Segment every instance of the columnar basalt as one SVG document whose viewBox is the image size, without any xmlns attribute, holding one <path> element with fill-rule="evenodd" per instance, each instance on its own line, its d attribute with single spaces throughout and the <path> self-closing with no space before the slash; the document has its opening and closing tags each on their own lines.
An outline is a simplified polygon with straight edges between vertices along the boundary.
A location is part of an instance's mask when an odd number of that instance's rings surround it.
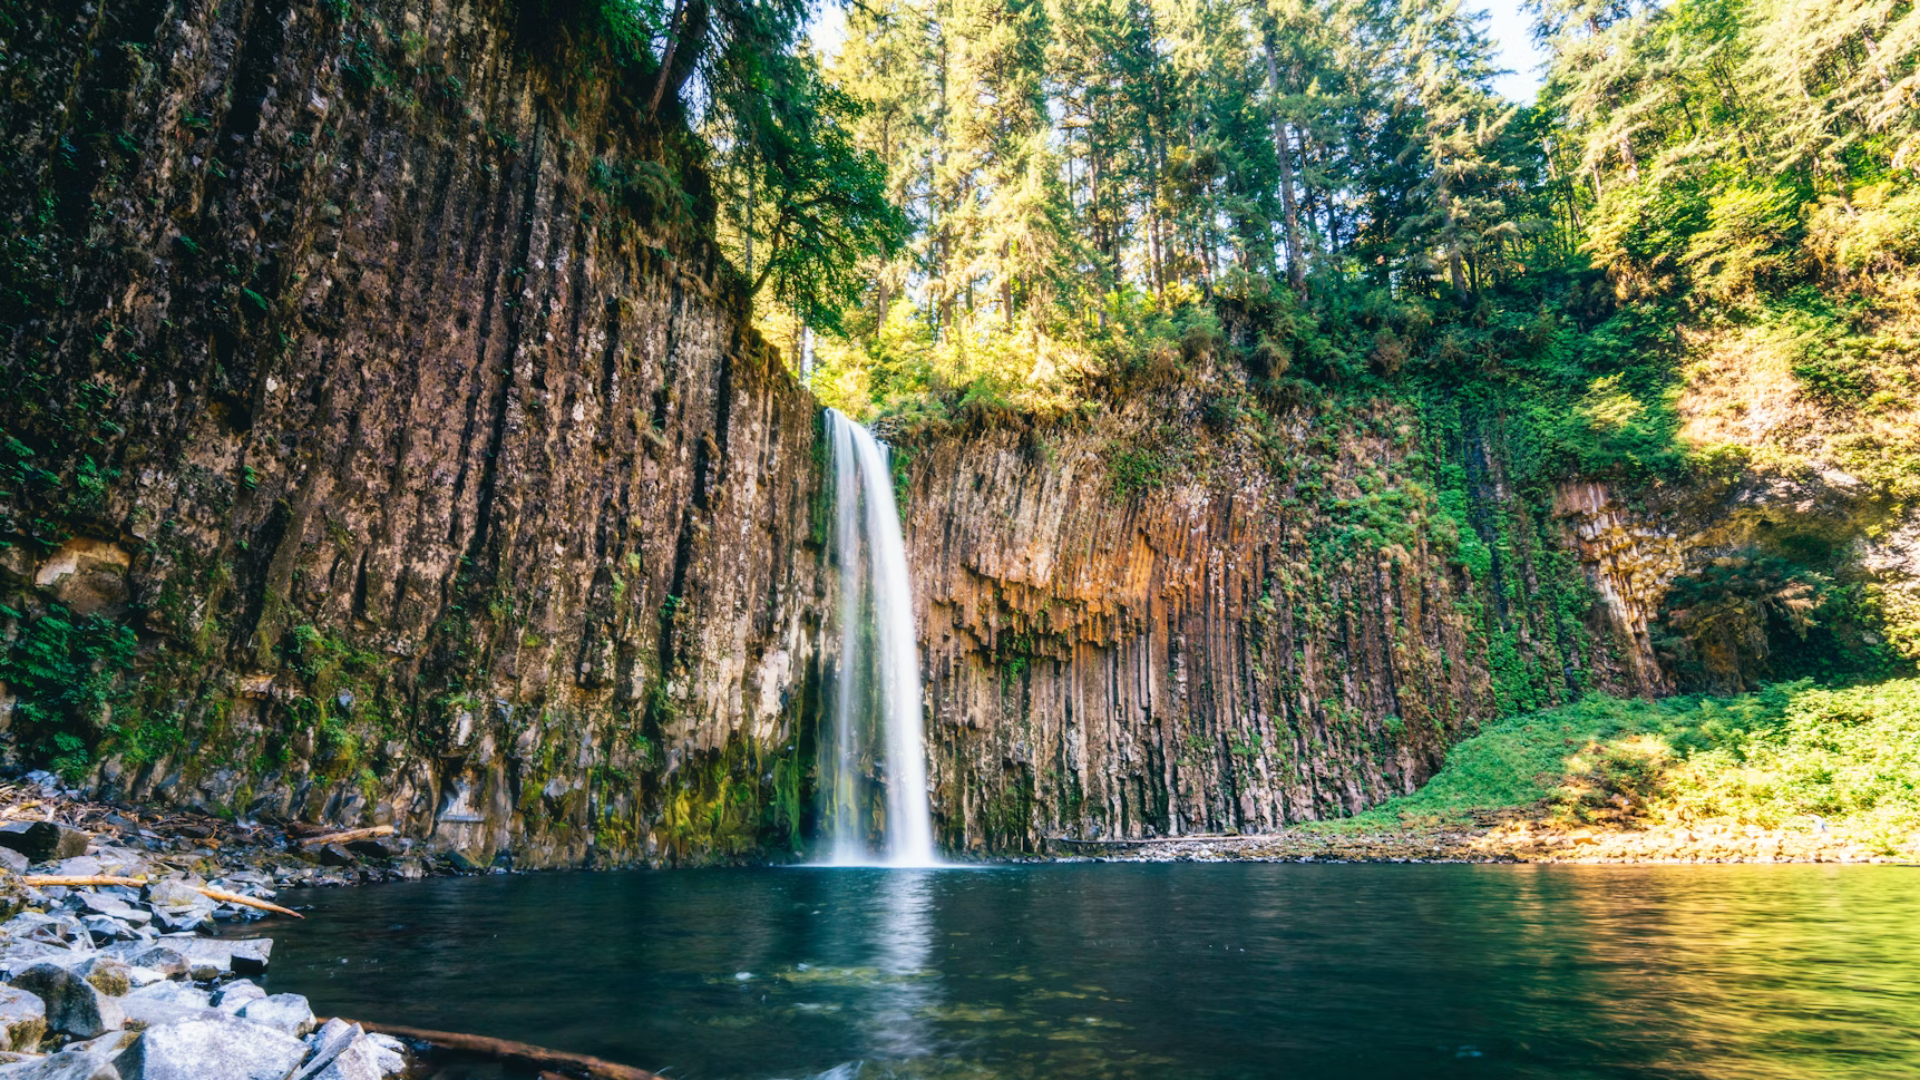
<svg viewBox="0 0 1920 1080">
<path fill-rule="evenodd" d="M 907 515 L 927 656 L 934 780 L 951 846 L 1020 849 L 1055 834 L 1091 837 L 1272 830 L 1289 822 L 1342 815 L 1416 787 L 1477 716 L 1563 701 L 1589 687 L 1630 687 L 1584 578 L 1566 556 L 1557 525 L 1505 494 L 1487 437 L 1474 433 L 1449 446 L 1392 404 L 1346 413 L 1310 408 L 1228 426 L 1204 422 L 1246 387 L 1230 374 L 1129 394 L 1120 410 L 1087 418 L 955 432 L 909 440 Z"/>
<path fill-rule="evenodd" d="M 511 10 L 488 0 L 252 1 L 32 3 L 10 15 L 5 49 L 6 375 L 6 478 L 0 501 L 14 638 L 95 614 L 138 629 L 140 685 L 91 733 L 104 757 L 90 775 L 107 792 L 257 814 L 395 824 L 485 859 L 505 850 L 532 865 L 745 853 L 801 828 L 797 741 L 820 671 L 817 415 L 812 401 L 739 317 L 743 296 L 702 227 L 677 222 L 680 192 L 654 192 L 633 177 L 673 148 L 637 127 L 617 79 L 569 76 L 593 57 L 533 53 L 514 37 Z"/>
</svg>

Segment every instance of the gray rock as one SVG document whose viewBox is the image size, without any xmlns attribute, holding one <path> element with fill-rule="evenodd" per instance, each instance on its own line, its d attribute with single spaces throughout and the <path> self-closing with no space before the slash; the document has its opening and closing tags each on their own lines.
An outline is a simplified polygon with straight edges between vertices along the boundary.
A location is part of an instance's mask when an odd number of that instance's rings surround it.
<svg viewBox="0 0 1920 1080">
<path fill-rule="evenodd" d="M 45 1004 L 49 1029 L 80 1038 L 92 1038 L 124 1026 L 123 1013 L 115 999 L 104 994 L 82 976 L 53 963 L 40 963 L 13 978 L 11 986 L 36 994 Z"/>
<path fill-rule="evenodd" d="M 100 859 L 86 855 L 77 855 L 72 857 L 61 859 L 48 867 L 47 873 L 63 876 L 99 876 L 105 872 Z"/>
<path fill-rule="evenodd" d="M 44 1002 L 36 995 L 28 991 L 9 987 L 0 987 L 0 1049 L 30 1051 L 37 1048 L 46 1030 L 46 1010 Z"/>
<path fill-rule="evenodd" d="M 128 923 L 145 923 L 151 919 L 151 913 L 117 896 L 102 892 L 89 891 L 79 894 L 83 913 L 112 917 Z"/>
<path fill-rule="evenodd" d="M 229 1015 L 218 1010 L 184 1001 L 155 998 L 128 997 L 120 1002 L 126 1023 L 130 1027 L 148 1028 L 191 1020 L 224 1018 Z"/>
<path fill-rule="evenodd" d="M 70 969 L 75 974 L 83 978 L 101 992 L 110 996 L 123 996 L 131 990 L 130 966 L 123 961 L 113 957 L 101 955 L 93 957 Z"/>
<path fill-rule="evenodd" d="M 105 915 L 86 915 L 80 920 L 94 945 L 103 945 L 121 941 L 138 940 L 141 936 L 139 932 L 125 921 Z"/>
<path fill-rule="evenodd" d="M 124 960 L 135 967 L 144 968 L 158 973 L 164 977 L 174 977 L 188 975 L 193 965 L 184 953 L 168 944 L 158 944 L 146 941 L 134 941 L 107 947 L 103 952 Z"/>
<path fill-rule="evenodd" d="M 291 1080 L 378 1080 L 405 1069 L 405 1060 L 394 1040 L 368 1034 L 358 1027 L 334 1018 L 307 1040 L 314 1048 L 306 1066 Z"/>
<path fill-rule="evenodd" d="M 25 855 L 11 848 L 0 847 L 0 869 L 16 874 L 24 874 L 28 872 L 31 862 Z"/>
<path fill-rule="evenodd" d="M 316 1019 L 307 999 L 297 994 L 276 994 L 243 1004 L 237 1013 L 241 1018 L 268 1026 L 295 1036 L 303 1036 L 313 1029 Z"/>
<path fill-rule="evenodd" d="M 122 1080 L 284 1080 L 305 1058 L 308 1048 L 303 1041 L 265 1026 L 230 1017 L 220 1016 L 170 1022 L 151 1027 L 117 1062 Z"/>
<path fill-rule="evenodd" d="M 157 907 L 184 907 L 197 906 L 207 901 L 206 897 L 193 886 L 177 878 L 167 878 L 149 883 L 146 890 L 146 899 L 148 903 Z"/>
<path fill-rule="evenodd" d="M 169 1002 L 195 1008 L 211 1008 L 212 1004 L 209 993 L 185 981 L 169 980 L 134 989 L 127 997 L 127 1001 L 148 1000 Z"/>
<path fill-rule="evenodd" d="M 0 1080 L 124 1080 L 113 1063 L 114 1054 L 84 1051 L 75 1046 L 37 1060 L 10 1065 L 0 1066 Z"/>
<path fill-rule="evenodd" d="M 128 976 L 131 983 L 136 989 L 167 981 L 167 976 L 153 969 L 139 966 L 131 966 L 129 970 Z"/>
<path fill-rule="evenodd" d="M 264 990 L 249 980 L 238 980 L 220 988 L 213 997 L 213 1003 L 224 1012 L 235 1013 L 251 1002 L 263 999 L 267 996 Z"/>
<path fill-rule="evenodd" d="M 0 846 L 19 852 L 32 864 L 84 855 L 90 838 L 88 833 L 49 822 L 16 822 L 0 824 Z"/>
</svg>

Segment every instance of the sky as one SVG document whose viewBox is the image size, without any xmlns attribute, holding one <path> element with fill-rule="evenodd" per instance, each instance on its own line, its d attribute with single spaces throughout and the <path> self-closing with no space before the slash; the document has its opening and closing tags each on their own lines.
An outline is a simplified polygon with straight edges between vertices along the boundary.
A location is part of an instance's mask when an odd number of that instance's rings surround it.
<svg viewBox="0 0 1920 1080">
<path fill-rule="evenodd" d="M 1531 103 L 1542 77 L 1539 67 L 1545 57 L 1532 42 L 1529 30 L 1530 18 L 1521 8 L 1521 0 L 1484 0 L 1483 8 L 1489 14 L 1488 31 L 1498 47 L 1498 66 L 1510 72 L 1495 81 L 1495 89 L 1516 102 Z M 829 56 L 837 54 L 845 33 L 845 18 L 843 6 L 830 0 L 816 7 L 810 33 L 817 48 Z"/>
</svg>

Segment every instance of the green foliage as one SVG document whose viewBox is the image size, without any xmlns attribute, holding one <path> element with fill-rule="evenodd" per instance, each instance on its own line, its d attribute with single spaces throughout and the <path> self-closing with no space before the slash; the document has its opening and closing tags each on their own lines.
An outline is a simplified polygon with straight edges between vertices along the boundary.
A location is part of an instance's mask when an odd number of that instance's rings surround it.
<svg viewBox="0 0 1920 1080">
<path fill-rule="evenodd" d="M 18 744 L 32 760 L 41 761 L 73 782 L 88 770 L 101 737 L 113 729 L 112 711 L 129 700 L 122 678 L 131 667 L 139 641 L 131 628 L 98 615 L 78 617 L 55 603 L 37 617 L 0 605 L 0 615 L 16 623 L 16 636 L 0 654 L 0 676 L 16 699 L 12 724 Z"/>
<path fill-rule="evenodd" d="M 1547 811 L 1572 820 L 1731 821 L 1773 828 L 1814 829 L 1817 818 L 1842 834 L 1891 852 L 1905 846 L 1920 824 L 1920 679 L 1898 679 L 1853 687 L 1821 688 L 1805 681 L 1775 684 L 1735 698 L 1679 697 L 1656 702 L 1592 695 L 1572 705 L 1495 722 L 1450 750 L 1445 767 L 1422 789 L 1353 817 L 1317 826 L 1334 831 L 1378 830 L 1408 823 L 1462 824 L 1491 813 Z"/>
</svg>

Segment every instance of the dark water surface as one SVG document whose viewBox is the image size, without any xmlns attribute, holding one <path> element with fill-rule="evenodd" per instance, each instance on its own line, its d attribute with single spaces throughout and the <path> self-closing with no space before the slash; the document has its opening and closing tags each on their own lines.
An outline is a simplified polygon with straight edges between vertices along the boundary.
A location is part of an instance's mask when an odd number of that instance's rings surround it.
<svg viewBox="0 0 1920 1080">
<path fill-rule="evenodd" d="M 283 894 L 315 908 L 305 924 L 278 926 L 270 988 L 308 994 L 319 1012 L 518 1039 L 658 1069 L 679 1080 L 882 1077 L 1224 1080 L 1279 1077 L 1920 1077 L 1920 869 L 1897 867 L 1584 867 L 1174 864 L 1053 866 L 929 871 L 762 869 L 495 877 Z"/>
</svg>

